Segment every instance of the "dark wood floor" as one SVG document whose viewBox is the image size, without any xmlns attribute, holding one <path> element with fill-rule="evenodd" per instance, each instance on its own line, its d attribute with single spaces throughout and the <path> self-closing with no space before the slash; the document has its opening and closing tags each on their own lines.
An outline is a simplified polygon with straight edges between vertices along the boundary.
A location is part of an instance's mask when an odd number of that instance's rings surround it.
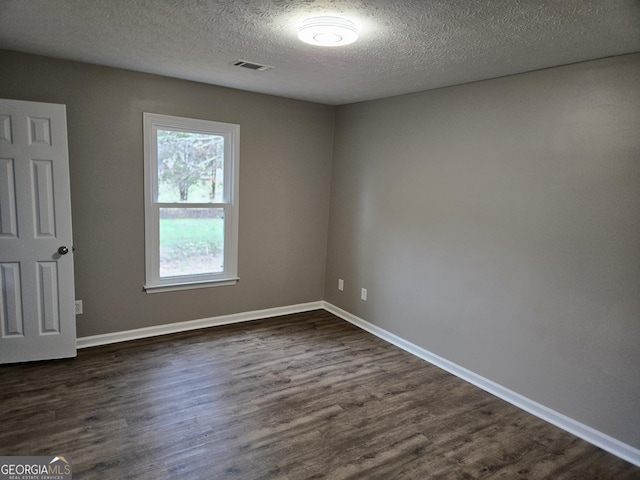
<svg viewBox="0 0 640 480">
<path fill-rule="evenodd" d="M 74 479 L 284 479 L 555 479 L 640 479 L 640 469 L 572 436 L 323 311 L 314 312 L 82 350 L 76 359 L 0 367 L 0 455 L 45 455 L 68 454 L 73 458 Z"/>
</svg>

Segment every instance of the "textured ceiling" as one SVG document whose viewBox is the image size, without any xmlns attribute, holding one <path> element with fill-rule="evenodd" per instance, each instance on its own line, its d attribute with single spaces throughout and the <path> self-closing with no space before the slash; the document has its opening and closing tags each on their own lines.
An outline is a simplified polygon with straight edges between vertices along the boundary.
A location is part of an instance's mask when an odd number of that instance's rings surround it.
<svg viewBox="0 0 640 480">
<path fill-rule="evenodd" d="M 273 0 L 0 0 L 0 48 L 123 68 L 329 104 L 343 104 L 458 84 L 592 59 L 640 51 L 640 0 Z M 296 36 L 296 24 L 312 15 L 337 15 L 348 17 L 360 27 L 360 40 L 346 47 L 325 49 L 301 43 Z M 258 72 L 231 66 L 238 59 L 273 66 L 274 70 Z"/>
</svg>

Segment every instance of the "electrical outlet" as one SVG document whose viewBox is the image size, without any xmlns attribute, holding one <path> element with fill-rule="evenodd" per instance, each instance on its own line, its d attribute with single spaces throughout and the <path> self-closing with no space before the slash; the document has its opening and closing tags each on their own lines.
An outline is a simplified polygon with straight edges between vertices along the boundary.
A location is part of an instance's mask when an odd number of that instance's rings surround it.
<svg viewBox="0 0 640 480">
<path fill-rule="evenodd" d="M 338 289 L 339 291 L 343 291 L 344 289 L 344 283 L 343 279 L 338 279 Z"/>
<path fill-rule="evenodd" d="M 83 314 L 83 304 L 82 300 L 76 300 L 75 303 L 75 313 L 76 315 L 81 314 Z"/>
<path fill-rule="evenodd" d="M 366 288 L 362 288 L 361 291 L 361 299 L 364 301 L 368 300 L 367 299 L 367 290 Z"/>
</svg>

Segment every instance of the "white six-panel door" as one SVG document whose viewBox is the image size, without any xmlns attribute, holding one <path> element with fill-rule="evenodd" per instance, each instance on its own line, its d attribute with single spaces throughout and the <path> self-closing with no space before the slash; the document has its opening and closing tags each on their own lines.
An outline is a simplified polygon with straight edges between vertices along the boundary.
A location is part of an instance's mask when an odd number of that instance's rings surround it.
<svg viewBox="0 0 640 480">
<path fill-rule="evenodd" d="M 76 333 L 74 295 L 71 212 L 66 117 L 66 107 L 62 105 L 0 99 L 0 363 L 8 363 L 76 356 Z"/>
</svg>

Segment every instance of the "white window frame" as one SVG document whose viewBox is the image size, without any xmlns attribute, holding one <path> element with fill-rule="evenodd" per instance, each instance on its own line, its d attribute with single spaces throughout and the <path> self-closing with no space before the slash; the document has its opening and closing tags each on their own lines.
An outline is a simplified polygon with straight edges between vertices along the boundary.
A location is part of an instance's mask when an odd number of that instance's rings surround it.
<svg viewBox="0 0 640 480">
<path fill-rule="evenodd" d="M 208 287 L 234 285 L 239 281 L 237 270 L 238 244 L 238 206 L 240 125 L 150 113 L 144 112 L 143 117 L 144 160 L 145 226 L 145 259 L 146 279 L 144 288 L 147 293 L 152 293 Z M 158 203 L 158 167 L 157 130 L 174 130 L 224 136 L 224 184 L 223 201 L 219 203 L 187 203 L 183 202 L 167 203 Z M 222 208 L 224 212 L 224 271 L 219 273 L 190 275 L 160 278 L 159 234 L 160 208 Z"/>
</svg>

